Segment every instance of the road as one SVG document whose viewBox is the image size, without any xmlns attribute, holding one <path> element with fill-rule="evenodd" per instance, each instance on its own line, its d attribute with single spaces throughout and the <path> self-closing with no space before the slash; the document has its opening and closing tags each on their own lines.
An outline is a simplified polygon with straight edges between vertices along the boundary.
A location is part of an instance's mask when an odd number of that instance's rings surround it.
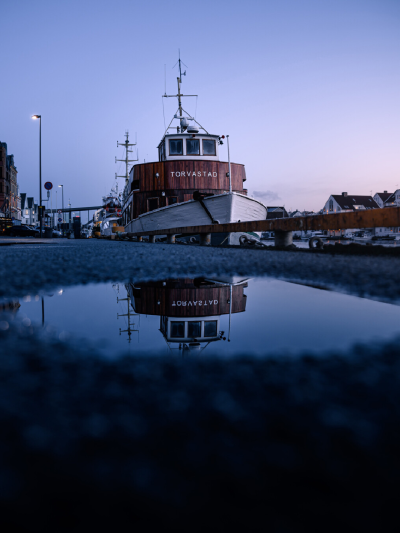
<svg viewBox="0 0 400 533">
<path fill-rule="evenodd" d="M 27 293 L 56 288 L 61 285 L 65 286 L 93 282 L 156 279 L 180 276 L 205 276 L 220 275 L 269 276 L 318 284 L 359 295 L 366 295 L 384 300 L 392 301 L 400 298 L 399 268 L 400 258 L 383 256 L 351 256 L 311 253 L 306 250 L 292 252 L 269 249 L 259 250 L 232 248 L 212 248 L 180 244 L 170 245 L 159 243 L 153 244 L 124 241 L 52 239 L 49 244 L 40 244 L 31 238 L 30 244 L 1 247 L 0 280 L 0 297 L 22 296 Z"/>
<path fill-rule="evenodd" d="M 297 533 L 301 531 L 393 531 L 397 522 L 400 434 L 400 377 L 399 338 L 380 346 L 357 346 L 347 355 L 335 353 L 322 359 L 312 357 L 255 359 L 245 353 L 235 361 L 203 357 L 147 358 L 142 354 L 107 361 L 85 347 L 60 341 L 44 329 L 0 317 L 0 524 L 2 531 L 49 532 L 79 532 L 103 529 L 146 532 L 155 528 L 180 532 L 225 531 L 229 529 Z M 45 243 L 35 243 L 2 247 L 0 267 L 0 293 L 3 298 L 50 290 L 56 286 L 113 280 L 225 274 L 277 277 L 331 286 L 341 290 L 394 302 L 399 296 L 399 259 L 390 257 L 362 257 L 268 250 L 219 249 L 190 246 L 88 240 Z"/>
</svg>

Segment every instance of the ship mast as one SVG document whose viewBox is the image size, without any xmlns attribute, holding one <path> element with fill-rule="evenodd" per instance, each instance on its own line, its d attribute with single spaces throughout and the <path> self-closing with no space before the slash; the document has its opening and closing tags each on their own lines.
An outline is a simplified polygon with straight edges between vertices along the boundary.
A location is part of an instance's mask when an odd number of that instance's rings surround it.
<svg viewBox="0 0 400 533">
<path fill-rule="evenodd" d="M 164 137 L 168 131 L 171 127 L 171 125 L 174 119 L 180 119 L 180 129 L 178 126 L 177 132 L 182 133 L 187 129 L 187 120 L 193 121 L 203 130 L 208 133 L 206 129 L 194 118 L 189 115 L 182 107 L 182 97 L 196 97 L 199 95 L 185 95 L 181 93 L 182 76 L 186 76 L 186 71 L 182 72 L 182 65 L 186 66 L 180 58 L 180 50 L 179 53 L 179 58 L 177 62 L 173 68 L 177 65 L 179 66 L 179 77 L 177 77 L 178 89 L 178 93 L 175 95 L 169 95 L 165 94 L 161 97 L 166 98 L 178 97 L 178 110 L 172 119 L 165 131 Z M 186 125 L 183 124 L 186 120 Z"/>
<path fill-rule="evenodd" d="M 115 178 L 117 179 L 119 177 L 125 178 L 125 186 L 126 186 L 129 180 L 129 163 L 132 162 L 138 161 L 138 159 L 132 160 L 129 159 L 129 153 L 133 153 L 133 150 L 129 149 L 129 147 L 134 146 L 138 143 L 129 143 L 129 133 L 128 129 L 125 133 L 126 139 L 124 143 L 119 143 L 117 140 L 117 149 L 119 146 L 123 146 L 126 150 L 125 159 L 117 159 L 117 157 L 115 157 L 115 163 L 117 163 L 117 161 L 125 162 L 126 166 L 126 172 L 125 176 L 117 175 L 117 173 L 115 173 Z"/>
<path fill-rule="evenodd" d="M 182 72 L 181 68 L 182 62 L 180 58 L 180 49 L 179 51 L 179 57 L 178 61 L 179 67 L 179 77 L 177 78 L 178 88 L 178 95 L 179 112 L 179 116 L 182 117 L 182 108 L 181 97 L 182 95 L 180 91 L 180 84 L 182 83 Z M 183 74 L 184 75 L 186 75 L 186 70 Z"/>
</svg>

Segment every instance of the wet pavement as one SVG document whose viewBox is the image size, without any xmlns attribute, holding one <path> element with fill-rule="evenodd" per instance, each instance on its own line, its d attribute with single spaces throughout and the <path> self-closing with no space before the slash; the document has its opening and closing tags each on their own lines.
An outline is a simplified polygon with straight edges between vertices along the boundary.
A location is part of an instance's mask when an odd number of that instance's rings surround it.
<svg viewBox="0 0 400 533">
<path fill-rule="evenodd" d="M 394 531 L 397 525 L 397 496 L 400 471 L 399 451 L 400 393 L 399 306 L 399 259 L 395 257 L 358 257 L 269 250 L 239 250 L 92 240 L 2 247 L 0 293 L 8 314 L 0 319 L 0 526 L 3 531 L 46 531 L 77 532 L 100 529 L 147 531 L 155 527 L 173 531 L 244 529 L 252 531 L 290 532 L 307 531 Z M 197 345 L 216 337 L 203 352 L 196 347 L 171 351 L 166 344 Z M 111 348 L 95 345 L 101 339 L 111 343 Z M 231 337 L 228 345 L 229 316 L 231 320 Z"/>
</svg>

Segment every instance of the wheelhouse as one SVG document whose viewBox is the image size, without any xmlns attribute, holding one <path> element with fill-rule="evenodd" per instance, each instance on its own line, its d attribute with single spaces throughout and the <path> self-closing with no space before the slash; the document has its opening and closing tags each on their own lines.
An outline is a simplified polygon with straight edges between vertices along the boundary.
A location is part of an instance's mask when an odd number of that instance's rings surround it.
<svg viewBox="0 0 400 533">
<path fill-rule="evenodd" d="M 166 134 L 162 140 L 158 147 L 159 161 L 177 161 L 184 159 L 215 161 L 219 161 L 219 136 L 207 134 L 191 134 L 180 133 L 176 134 Z"/>
</svg>

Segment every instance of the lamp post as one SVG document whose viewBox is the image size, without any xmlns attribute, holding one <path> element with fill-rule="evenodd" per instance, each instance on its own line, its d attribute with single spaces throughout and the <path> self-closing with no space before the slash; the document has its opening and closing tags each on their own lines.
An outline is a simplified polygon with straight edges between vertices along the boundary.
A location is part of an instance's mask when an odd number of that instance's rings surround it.
<svg viewBox="0 0 400 533">
<path fill-rule="evenodd" d="M 63 189 L 63 185 L 61 185 L 57 186 L 62 188 L 62 222 L 62 234 L 64 237 L 64 202 Z"/>
<path fill-rule="evenodd" d="M 32 118 L 35 119 L 39 119 L 39 188 L 40 186 L 39 193 L 39 201 L 40 207 L 39 205 L 40 219 L 40 237 L 42 237 L 43 218 L 42 199 L 42 191 L 41 186 L 42 188 L 41 169 L 41 115 L 33 115 Z"/>
</svg>

